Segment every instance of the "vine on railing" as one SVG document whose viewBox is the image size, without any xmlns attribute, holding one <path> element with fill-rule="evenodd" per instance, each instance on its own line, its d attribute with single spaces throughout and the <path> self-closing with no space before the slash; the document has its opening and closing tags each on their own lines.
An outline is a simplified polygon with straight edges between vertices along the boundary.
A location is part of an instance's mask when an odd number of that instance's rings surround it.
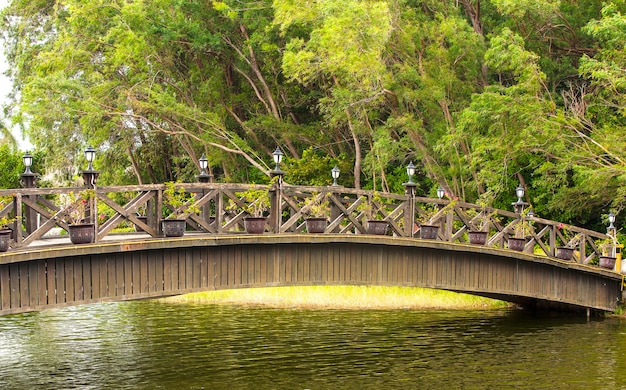
<svg viewBox="0 0 626 390">
<path fill-rule="evenodd" d="M 324 233 L 349 234 L 366 234 L 371 220 L 383 221 L 388 225 L 387 234 L 397 237 L 419 237 L 421 224 L 429 224 L 438 227 L 437 240 L 468 245 L 470 231 L 482 230 L 488 235 L 484 246 L 506 248 L 509 237 L 521 234 L 526 240 L 523 251 L 556 258 L 559 246 L 573 249 L 575 262 L 587 264 L 596 262 L 602 252 L 596 243 L 610 237 L 605 234 L 532 216 L 521 216 L 513 212 L 469 203 L 345 188 L 340 186 L 317 187 L 309 186 L 291 186 L 276 182 L 270 185 L 256 185 L 213 183 L 178 183 L 174 184 L 100 187 L 95 190 L 95 203 L 96 241 L 102 240 L 114 232 L 136 230 L 153 237 L 162 237 L 160 222 L 171 212 L 190 210 L 179 215 L 186 220 L 187 231 L 212 234 L 236 234 L 244 232 L 244 219 L 256 205 L 265 205 L 260 213 L 269 217 L 267 231 L 279 233 L 306 233 L 306 221 L 317 203 L 323 202 L 324 207 L 318 207 L 315 214 L 319 216 L 322 209 L 327 222 Z M 35 189 L 0 190 L 0 197 L 8 200 L 0 211 L 3 215 L 11 215 L 19 221 L 11 246 L 15 248 L 27 247 L 35 242 L 49 239 L 55 231 L 68 229 L 66 218 L 73 210 L 71 205 L 63 204 L 62 199 L 85 188 L 34 188 Z M 184 194 L 183 204 L 167 205 L 164 194 Z M 268 198 L 271 208 L 267 210 Z"/>
</svg>

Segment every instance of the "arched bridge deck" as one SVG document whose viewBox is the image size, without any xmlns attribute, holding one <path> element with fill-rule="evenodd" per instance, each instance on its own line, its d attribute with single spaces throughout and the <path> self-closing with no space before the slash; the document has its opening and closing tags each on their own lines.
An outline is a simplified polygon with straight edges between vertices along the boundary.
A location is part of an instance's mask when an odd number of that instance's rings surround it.
<svg viewBox="0 0 626 390">
<path fill-rule="evenodd" d="M 621 299 L 622 276 L 617 273 L 571 262 L 491 247 L 396 237 L 348 234 L 315 234 L 284 233 L 259 235 L 188 235 L 182 238 L 152 238 L 104 242 L 83 245 L 38 247 L 0 254 L 0 315 L 70 305 L 117 300 L 127 300 L 160 297 L 207 290 L 271 286 L 309 285 L 341 285 L 348 284 L 417 286 L 471 293 L 523 304 L 538 302 L 555 302 L 565 305 L 609 311 L 614 310 Z"/>
</svg>

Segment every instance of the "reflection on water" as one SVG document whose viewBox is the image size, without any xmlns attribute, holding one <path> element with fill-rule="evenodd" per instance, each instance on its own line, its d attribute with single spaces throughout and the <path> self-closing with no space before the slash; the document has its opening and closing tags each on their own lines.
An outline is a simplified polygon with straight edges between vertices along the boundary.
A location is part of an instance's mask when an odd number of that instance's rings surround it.
<svg viewBox="0 0 626 390">
<path fill-rule="evenodd" d="M 588 321 L 578 318 L 538 318 L 508 311 L 401 311 L 294 310 L 195 305 L 168 305 L 155 302 L 144 301 L 93 305 L 12 316 L 0 317 L 0 389 L 254 389 L 378 389 L 382 388 L 433 389 L 484 389 L 505 388 L 528 389 L 626 389 L 626 321 L 618 319 Z"/>
</svg>

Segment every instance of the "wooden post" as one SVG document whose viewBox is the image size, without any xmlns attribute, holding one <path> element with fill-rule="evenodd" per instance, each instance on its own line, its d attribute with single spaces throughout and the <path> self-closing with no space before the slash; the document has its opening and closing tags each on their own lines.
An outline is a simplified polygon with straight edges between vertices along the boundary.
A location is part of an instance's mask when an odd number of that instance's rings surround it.
<svg viewBox="0 0 626 390">
<path fill-rule="evenodd" d="M 25 227 L 27 234 L 31 234 L 33 232 L 37 229 L 37 214 L 35 210 L 28 206 L 25 206 L 24 215 L 25 213 Z M 36 188 L 36 180 L 37 174 L 30 172 L 26 172 L 21 174 L 21 183 L 23 188 Z M 36 202 L 38 196 L 34 195 L 26 195 L 27 199 L 32 202 Z"/>
<path fill-rule="evenodd" d="M 404 218 L 405 230 L 405 237 L 409 237 L 413 238 L 415 229 L 414 230 L 415 222 L 415 192 L 417 184 L 411 182 L 403 183 L 405 189 L 405 193 L 408 197 L 408 207 L 404 209 L 407 210 L 408 216 L 406 213 Z"/>
</svg>

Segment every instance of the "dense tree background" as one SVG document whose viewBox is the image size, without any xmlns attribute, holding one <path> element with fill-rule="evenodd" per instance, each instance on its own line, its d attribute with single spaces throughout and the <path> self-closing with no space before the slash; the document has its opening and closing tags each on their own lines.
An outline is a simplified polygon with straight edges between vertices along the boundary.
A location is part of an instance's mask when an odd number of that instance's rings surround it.
<svg viewBox="0 0 626 390">
<path fill-rule="evenodd" d="M 400 192 L 409 160 L 419 165 L 421 194 L 430 195 L 442 184 L 450 196 L 472 201 L 495 194 L 495 206 L 508 209 L 518 182 L 525 184 L 528 198 L 538 215 L 597 228 L 602 213 L 622 210 L 626 202 L 626 34 L 626 1 L 572 0 L 261 0 L 257 1 L 107 0 L 14 0 L 4 12 L 1 26 L 15 89 L 8 115 L 26 131 L 48 168 L 65 173 L 81 163 L 81 151 L 89 144 L 98 148 L 98 166 L 104 167 L 101 181 L 118 184 L 194 180 L 200 155 L 205 154 L 218 181 L 264 182 L 271 167 L 271 153 L 278 144 L 287 156 L 288 181 L 295 184 L 330 184 L 330 169 L 336 164 L 342 169 L 342 185 Z"/>
</svg>

